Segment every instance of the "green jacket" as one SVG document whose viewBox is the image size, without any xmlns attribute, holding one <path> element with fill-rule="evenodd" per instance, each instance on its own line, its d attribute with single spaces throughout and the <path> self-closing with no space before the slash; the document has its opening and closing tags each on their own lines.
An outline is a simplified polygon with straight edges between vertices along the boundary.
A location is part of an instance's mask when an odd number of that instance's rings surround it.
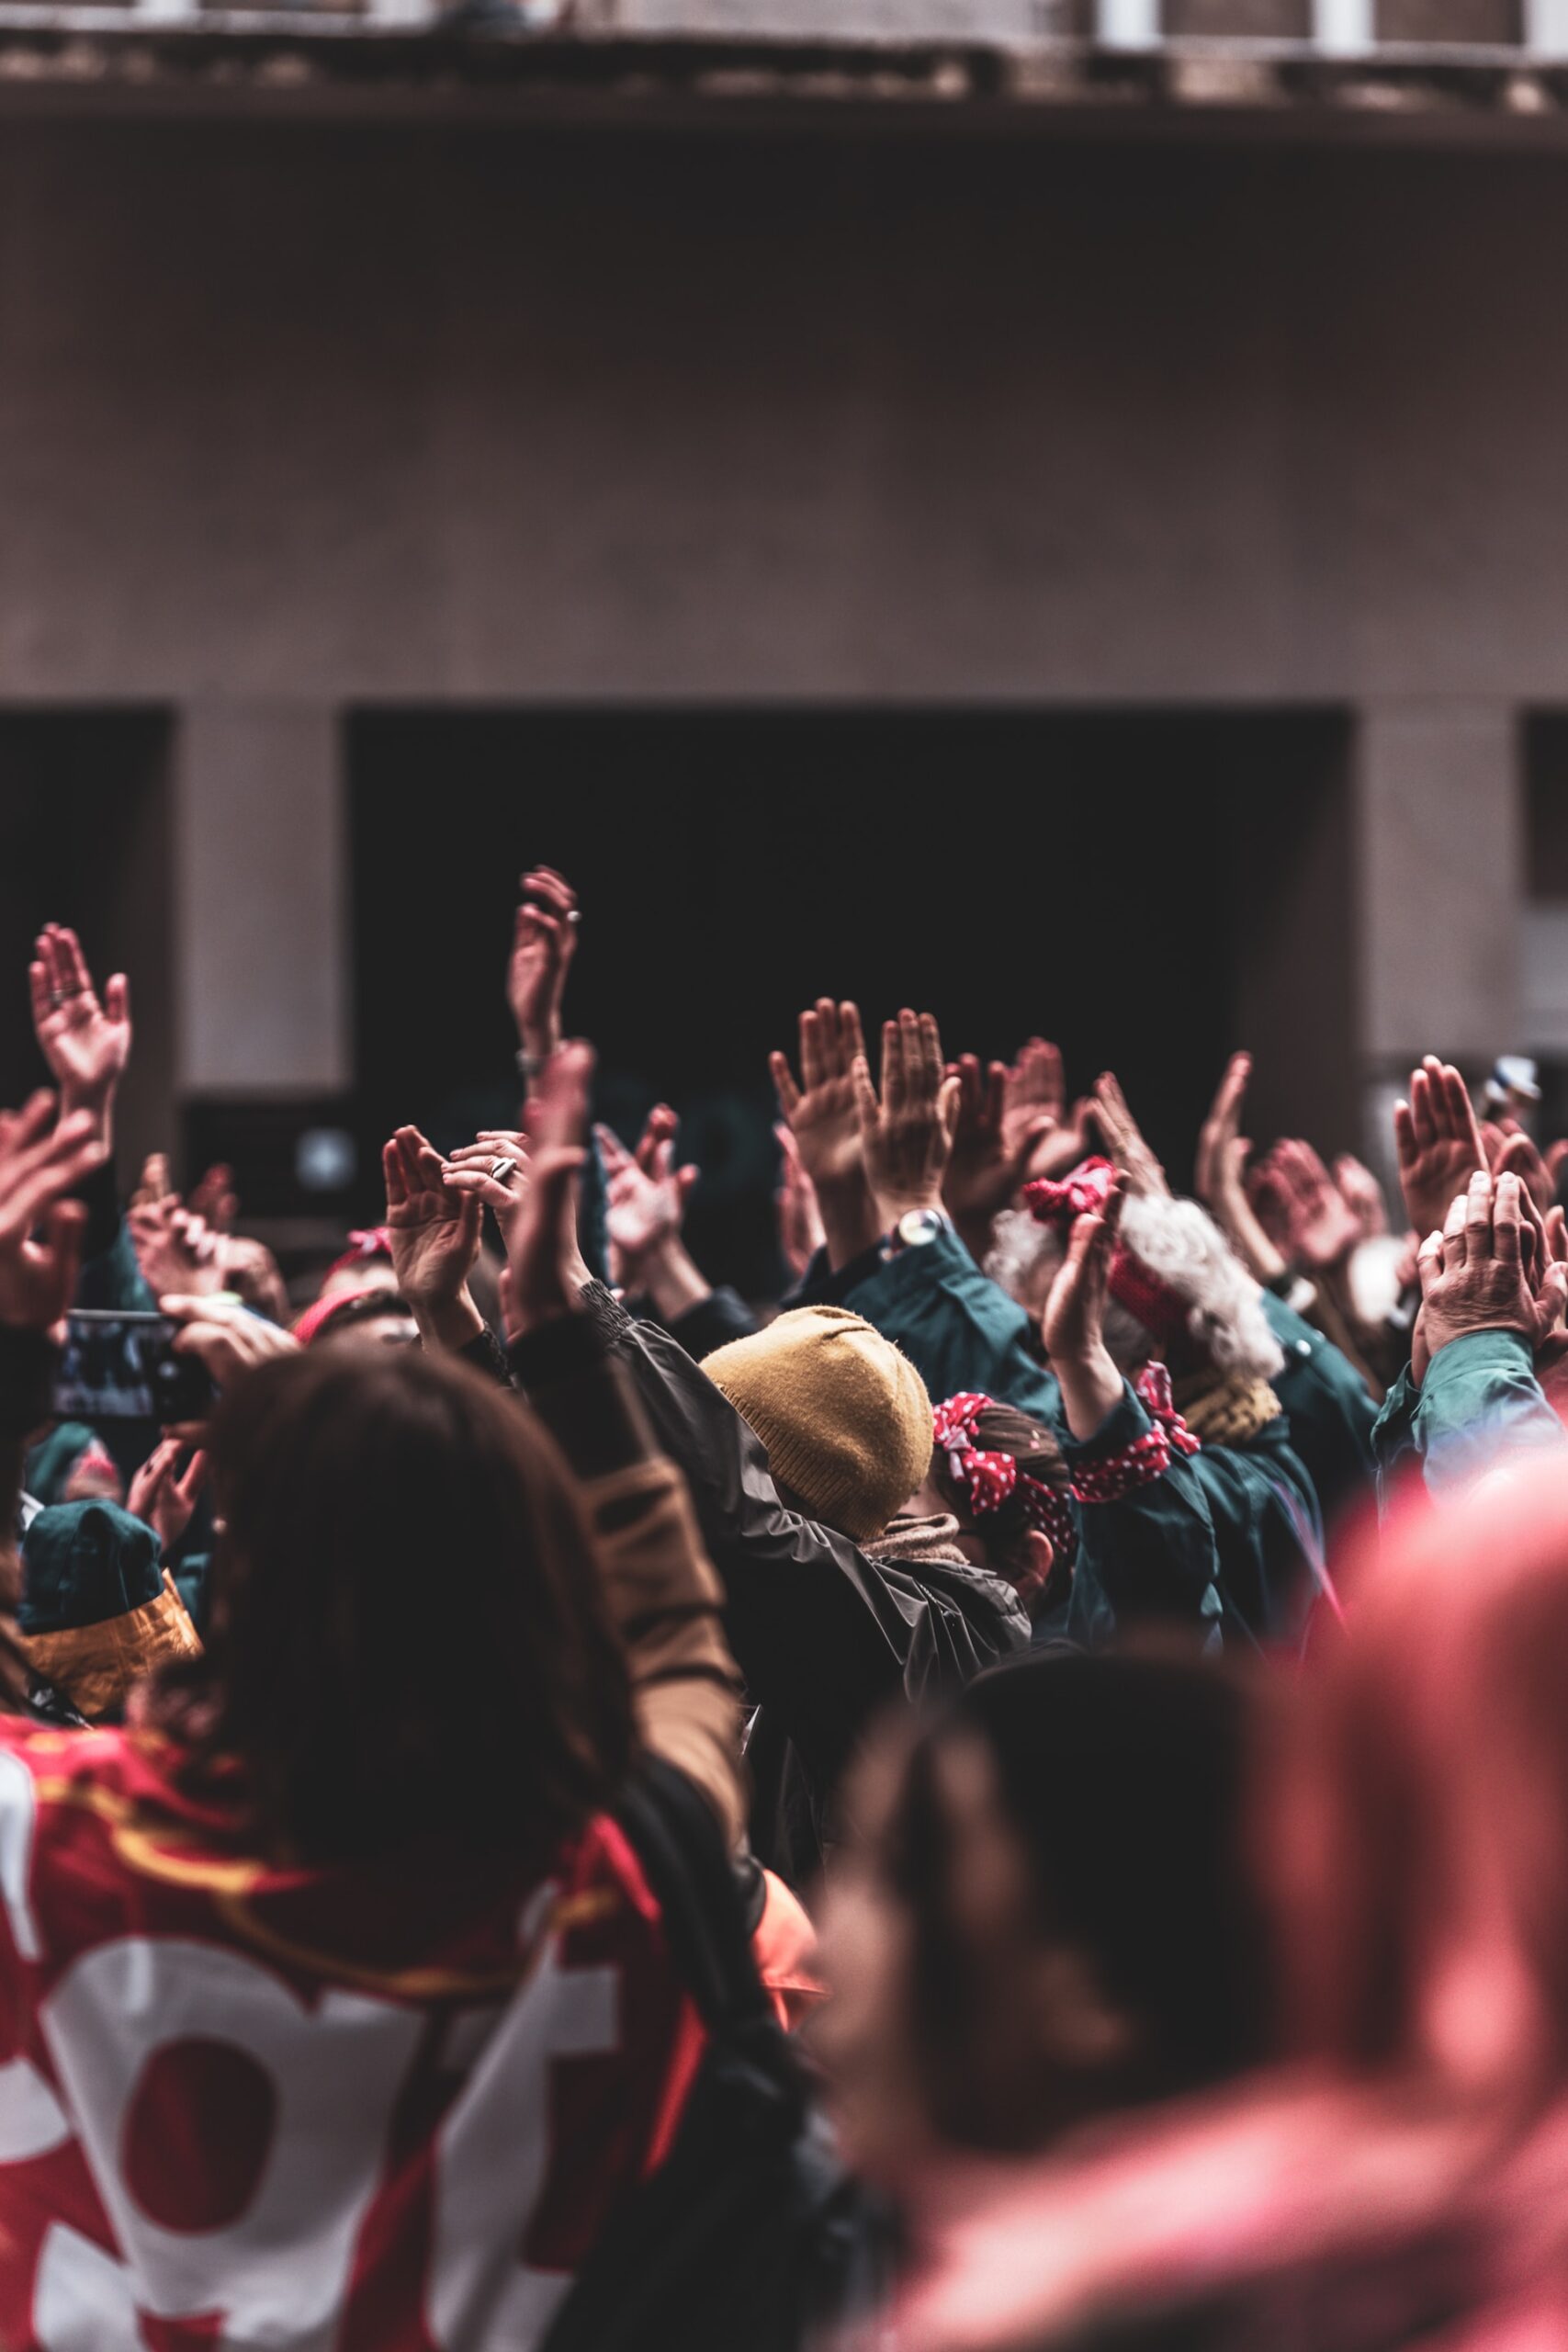
<svg viewBox="0 0 1568 2352">
<path fill-rule="evenodd" d="M 1332 1529 L 1344 1513 L 1372 1496 L 1377 1471 L 1371 1437 L 1378 1414 L 1361 1378 L 1340 1350 L 1273 1293 L 1264 1289 L 1261 1299 L 1269 1321 L 1286 1355 L 1284 1368 L 1271 1382 L 1289 1419 L 1292 1446 L 1310 1477 L 1325 1526 Z"/>
<path fill-rule="evenodd" d="M 1090 1440 L 1077 1441 L 1066 1426 L 1058 1384 L 1032 1349 L 1032 1326 L 1025 1312 L 976 1266 L 955 1233 L 944 1228 L 931 1240 L 877 1264 L 849 1289 L 843 1301 L 896 1342 L 918 1367 L 935 1403 L 964 1390 L 986 1393 L 1034 1415 L 1055 1433 L 1069 1465 L 1121 1451 L 1153 1426 L 1145 1408 L 1125 1382 L 1121 1401 Z M 1107 1639 L 1119 1617 L 1176 1616 L 1217 1627 L 1223 1614 L 1214 1532 L 1194 1462 L 1177 1455 L 1164 1476 L 1112 1504 L 1073 1505 L 1078 1530 L 1078 1555 L 1066 1616 L 1036 1626 L 1036 1639 L 1066 1635 L 1085 1642 Z"/>
<path fill-rule="evenodd" d="M 1416 1388 L 1408 1365 L 1393 1386 L 1373 1430 L 1380 1509 L 1386 1512 L 1394 1489 L 1417 1474 L 1434 1498 L 1451 1495 L 1511 1453 L 1568 1451 L 1568 1433 L 1537 1382 L 1529 1346 L 1520 1334 L 1505 1329 L 1469 1332 L 1450 1341 L 1432 1357 L 1424 1384 Z"/>
</svg>

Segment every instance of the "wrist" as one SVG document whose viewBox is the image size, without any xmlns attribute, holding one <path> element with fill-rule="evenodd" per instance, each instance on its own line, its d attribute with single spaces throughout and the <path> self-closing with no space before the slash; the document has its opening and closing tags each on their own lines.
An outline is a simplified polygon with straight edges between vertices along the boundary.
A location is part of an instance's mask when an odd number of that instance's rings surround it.
<svg viewBox="0 0 1568 2352">
<path fill-rule="evenodd" d="M 93 1118 L 98 1142 L 107 1150 L 112 1144 L 113 1118 L 116 1087 L 112 1080 L 89 1088 L 76 1087 L 62 1084 L 59 1096 L 59 1115 L 62 1119 L 73 1114 L 86 1113 Z"/>
<path fill-rule="evenodd" d="M 486 1327 L 466 1283 L 456 1296 L 409 1301 L 422 1341 L 430 1350 L 457 1352 L 469 1344 Z"/>
<path fill-rule="evenodd" d="M 874 1207 L 880 1231 L 892 1233 L 902 1219 L 913 1214 L 934 1214 L 945 1223 L 951 1221 L 942 1199 L 940 1182 L 928 1186 L 905 1190 L 876 1191 L 874 1194 Z"/>
<path fill-rule="evenodd" d="M 558 1019 L 542 1023 L 518 1021 L 518 1031 L 520 1050 L 519 1064 L 526 1063 L 532 1066 L 533 1074 L 536 1074 L 561 1045 L 561 1030 Z"/>
<path fill-rule="evenodd" d="M 712 1287 L 692 1259 L 679 1235 L 672 1234 L 644 1254 L 637 1268 L 637 1280 L 661 1319 L 671 1322 L 710 1295 Z"/>
<path fill-rule="evenodd" d="M 1051 1363 L 1062 1393 L 1064 1411 L 1070 1435 L 1081 1442 L 1090 1440 L 1122 1396 L 1122 1376 L 1103 1343 Z"/>
<path fill-rule="evenodd" d="M 880 1235 L 876 1206 L 863 1176 L 857 1171 L 852 1178 L 818 1182 L 816 1189 L 829 1265 L 836 1272 L 874 1246 Z"/>
</svg>

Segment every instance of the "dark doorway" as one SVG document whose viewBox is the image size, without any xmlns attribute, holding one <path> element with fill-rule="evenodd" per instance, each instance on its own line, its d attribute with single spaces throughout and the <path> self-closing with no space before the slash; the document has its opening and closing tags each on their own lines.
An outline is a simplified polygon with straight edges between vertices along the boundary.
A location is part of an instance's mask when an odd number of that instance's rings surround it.
<svg viewBox="0 0 1568 2352">
<path fill-rule="evenodd" d="M 857 998 L 869 1024 L 908 1002 L 938 1012 L 948 1050 L 1008 1055 L 1033 1029 L 1062 1043 L 1074 1088 L 1111 1062 L 1178 1183 L 1190 1182 L 1195 1118 L 1235 1041 L 1260 1051 L 1259 1112 L 1274 1094 L 1325 1142 L 1353 1136 L 1344 721 L 1327 714 L 419 710 L 357 714 L 351 722 L 359 1084 L 367 1145 L 410 1116 L 448 1139 L 513 1101 L 502 972 L 518 872 L 541 858 L 571 875 L 585 908 L 567 1020 L 599 1046 L 603 1114 L 629 1131 L 662 1094 L 688 1121 L 682 1147 L 705 1170 L 689 1230 L 704 1270 L 759 1295 L 773 1284 L 770 1046 L 793 1046 L 797 1012 L 821 991 Z M 1292 1067 L 1268 1069 L 1275 1032 L 1285 1041 Z"/>
<path fill-rule="evenodd" d="M 0 1102 L 13 1105 L 49 1077 L 33 1038 L 27 970 L 33 940 L 44 921 L 61 921 L 78 930 L 96 981 L 122 968 L 131 975 L 135 1043 L 120 1103 L 118 1157 L 123 1177 L 149 1148 L 170 1148 L 175 1141 L 169 825 L 165 797 L 170 725 L 164 713 L 138 710 L 0 712 L 0 931 L 12 960 L 0 978 Z"/>
</svg>

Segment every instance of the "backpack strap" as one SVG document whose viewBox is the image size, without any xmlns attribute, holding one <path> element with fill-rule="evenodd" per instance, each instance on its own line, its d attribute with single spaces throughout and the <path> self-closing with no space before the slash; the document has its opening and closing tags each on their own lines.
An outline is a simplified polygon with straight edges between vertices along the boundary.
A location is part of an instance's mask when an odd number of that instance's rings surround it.
<svg viewBox="0 0 1568 2352">
<path fill-rule="evenodd" d="M 733 2036 L 776 2024 L 752 1955 L 739 1887 L 717 1823 L 704 1797 L 685 1775 L 659 1757 L 643 1758 L 615 1812 L 657 1900 L 675 1963 L 710 2034 Z"/>
</svg>

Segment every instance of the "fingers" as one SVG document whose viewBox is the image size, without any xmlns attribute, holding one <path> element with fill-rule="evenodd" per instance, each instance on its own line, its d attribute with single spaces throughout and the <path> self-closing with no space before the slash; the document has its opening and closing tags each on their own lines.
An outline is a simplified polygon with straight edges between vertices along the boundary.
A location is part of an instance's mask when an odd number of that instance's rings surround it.
<svg viewBox="0 0 1568 2352">
<path fill-rule="evenodd" d="M 828 1075 L 822 1030 L 822 1017 L 819 1010 L 813 1008 L 802 1012 L 799 1023 L 799 1056 L 802 1089 L 809 1094 L 824 1083 Z"/>
<path fill-rule="evenodd" d="M 571 885 L 555 869 L 540 865 L 520 876 L 520 890 L 525 899 L 532 899 L 565 922 L 570 923 L 578 911 L 577 895 Z"/>
<path fill-rule="evenodd" d="M 189 1463 L 182 1477 L 176 1481 L 176 1490 L 186 1504 L 193 1508 L 207 1476 L 208 1458 L 205 1450 L 197 1448 L 193 1453 Z"/>
<path fill-rule="evenodd" d="M 56 926 L 55 940 L 63 989 L 67 994 L 90 993 L 92 989 L 91 978 L 75 933 L 67 926 Z"/>
<path fill-rule="evenodd" d="M 864 1057 L 864 1047 L 861 1015 L 858 1005 L 853 1001 L 842 1001 L 839 1008 L 840 1066 L 841 1074 L 848 1076 L 857 1057 Z"/>
<path fill-rule="evenodd" d="M 1424 1299 L 1444 1271 L 1445 1234 L 1435 1230 L 1421 1244 L 1416 1260 L 1416 1272 Z"/>
<path fill-rule="evenodd" d="M 1467 1262 L 1468 1253 L 1467 1226 L 1469 1210 L 1469 1190 L 1465 1193 L 1457 1194 L 1450 1204 L 1444 1224 L 1444 1264 L 1446 1269 L 1461 1266 Z"/>
<path fill-rule="evenodd" d="M 1538 1335 L 1541 1340 L 1554 1330 L 1568 1311 L 1568 1264 L 1554 1261 L 1549 1267 L 1537 1296 Z"/>
<path fill-rule="evenodd" d="M 1393 1111 L 1393 1125 L 1396 1153 L 1402 1177 L 1406 1173 L 1416 1159 L 1418 1147 L 1416 1138 L 1413 1110 L 1410 1102 L 1402 1099 L 1395 1103 Z"/>
<path fill-rule="evenodd" d="M 804 1172 L 797 1144 L 793 1130 L 784 1120 L 774 1124 L 773 1132 L 779 1147 L 785 1171 L 790 1178 L 797 1181 Z"/>
<path fill-rule="evenodd" d="M 874 1141 L 878 1129 L 880 1112 L 877 1097 L 872 1083 L 866 1057 L 863 1054 L 856 1057 L 852 1068 L 852 1080 L 863 1146 Z M 885 1029 L 885 1058 L 886 1050 L 886 1035 Z"/>
<path fill-rule="evenodd" d="M 955 1076 L 944 1079 L 938 1078 L 937 1110 L 945 1135 L 950 1146 L 957 1128 L 962 1102 L 961 1080 Z"/>
<path fill-rule="evenodd" d="M 1437 1082 L 1441 1089 L 1447 1130 L 1454 1138 L 1462 1138 L 1473 1152 L 1477 1164 L 1483 1164 L 1479 1131 L 1472 1102 L 1461 1074 L 1454 1066 L 1437 1063 Z"/>
<path fill-rule="evenodd" d="M 1213 1115 L 1228 1135 L 1236 1132 L 1252 1069 L 1250 1053 L 1239 1051 L 1231 1056 L 1214 1101 Z"/>
<path fill-rule="evenodd" d="M 1505 1173 L 1487 1188 L 1492 1196 L 1489 1202 L 1491 1227 L 1490 1244 L 1493 1256 L 1505 1265 L 1517 1266 L 1521 1262 L 1522 1240 L 1521 1183 L 1517 1175 Z M 1467 1218 L 1467 1248 L 1470 1244 L 1472 1228 Z"/>
<path fill-rule="evenodd" d="M 1548 1258 L 1549 1261 L 1568 1261 L 1568 1212 L 1555 1204 L 1547 1213 L 1544 1222 Z"/>
<path fill-rule="evenodd" d="M 769 1069 L 780 1106 L 786 1121 L 791 1120 L 798 1108 L 802 1091 L 796 1086 L 787 1058 L 782 1052 L 775 1049 L 769 1055 Z"/>
<path fill-rule="evenodd" d="M 446 1181 L 449 1191 L 460 1198 L 491 1207 L 502 1220 L 519 1208 L 527 1196 L 526 1192 L 491 1177 L 485 1166 L 453 1166 L 448 1169 Z"/>
<path fill-rule="evenodd" d="M 895 1032 L 898 1063 L 899 1081 L 897 1095 L 889 1108 L 903 1108 L 919 1098 L 922 1091 L 922 1070 L 923 1052 L 920 1019 L 910 1008 L 900 1009 Z"/>
<path fill-rule="evenodd" d="M 606 1124 L 597 1123 L 592 1129 L 607 1179 L 617 1177 L 635 1166 L 633 1156 L 616 1134 Z"/>
<path fill-rule="evenodd" d="M 387 1204 L 389 1216 L 407 1205 L 408 1193 L 402 1170 L 401 1155 L 396 1137 L 388 1140 L 383 1146 L 381 1154 Z"/>
<path fill-rule="evenodd" d="M 49 968 L 41 959 L 30 963 L 28 968 L 29 991 L 32 1016 L 35 1031 L 39 1033 L 56 1008 L 52 1001 Z"/>
<path fill-rule="evenodd" d="M 121 972 L 110 977 L 106 985 L 103 1009 L 109 1019 L 117 1023 L 128 1023 L 130 1019 L 130 995 L 128 977 Z"/>
<path fill-rule="evenodd" d="M 939 1097 L 943 1085 L 943 1061 L 939 1025 L 933 1014 L 922 1013 L 918 1017 L 918 1039 L 922 1091 L 928 1098 Z"/>
<path fill-rule="evenodd" d="M 1409 1100 L 1410 1117 L 1416 1150 L 1424 1149 L 1437 1140 L 1438 1131 L 1431 1077 L 1424 1067 L 1412 1074 Z"/>
<path fill-rule="evenodd" d="M 980 1114 L 986 1127 L 996 1133 L 1000 1133 L 1005 1111 L 1008 1073 L 1006 1065 L 998 1060 L 992 1060 L 987 1069 Z M 1032 1125 L 1031 1137 L 1040 1130 L 1037 1122 Z"/>
<path fill-rule="evenodd" d="M 884 1022 L 882 1032 L 882 1106 L 888 1115 L 902 1108 L 905 1097 L 903 1057 L 899 1024 L 896 1020 Z M 857 1080 L 857 1105 L 860 1099 Z"/>
</svg>

